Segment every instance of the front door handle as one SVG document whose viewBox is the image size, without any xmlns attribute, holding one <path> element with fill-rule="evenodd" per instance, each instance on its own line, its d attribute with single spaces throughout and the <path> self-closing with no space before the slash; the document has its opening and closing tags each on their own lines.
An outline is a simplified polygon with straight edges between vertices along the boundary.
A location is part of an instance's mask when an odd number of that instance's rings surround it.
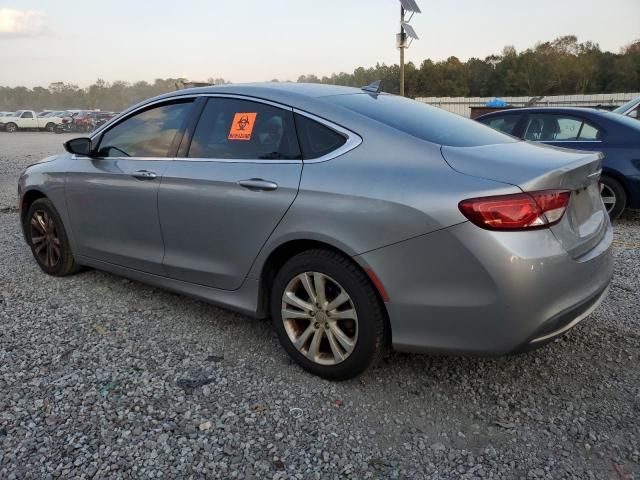
<svg viewBox="0 0 640 480">
<path fill-rule="evenodd" d="M 274 182 L 261 179 L 257 178 L 250 179 L 238 181 L 238 184 L 243 187 L 253 191 L 272 191 L 277 189 L 278 185 Z"/>
<path fill-rule="evenodd" d="M 132 175 L 133 177 L 142 180 L 152 180 L 157 178 L 157 174 L 154 172 L 149 171 L 145 170 L 141 170 L 134 172 Z"/>
</svg>

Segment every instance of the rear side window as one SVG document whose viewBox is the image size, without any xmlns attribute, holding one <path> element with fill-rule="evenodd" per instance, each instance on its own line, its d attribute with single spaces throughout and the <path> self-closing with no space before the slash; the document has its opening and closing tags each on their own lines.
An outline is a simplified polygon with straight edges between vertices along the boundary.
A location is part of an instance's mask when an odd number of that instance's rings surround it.
<svg viewBox="0 0 640 480">
<path fill-rule="evenodd" d="M 192 99 L 163 105 L 150 108 L 127 118 L 105 132 L 100 142 L 98 150 L 98 156 L 105 157 L 167 157 L 172 143 L 176 135 L 180 131 L 192 104 Z"/>
<path fill-rule="evenodd" d="M 328 154 L 344 145 L 347 139 L 342 135 L 335 131 L 303 115 L 295 114 L 295 120 L 302 153 L 304 159 L 313 159 L 321 157 Z"/>
<path fill-rule="evenodd" d="M 534 141 L 568 141 L 591 140 L 597 140 L 601 138 L 601 134 L 595 126 L 585 122 L 581 118 L 552 114 L 531 114 L 527 122 L 524 132 L 524 139 Z"/>
<path fill-rule="evenodd" d="M 493 117 L 486 119 L 479 120 L 486 125 L 494 129 L 504 133 L 512 135 L 515 128 L 519 121 L 522 117 L 522 115 L 507 115 L 500 117 Z"/>
<path fill-rule="evenodd" d="M 198 122 L 188 154 L 192 158 L 229 159 L 243 160 L 260 159 L 273 160 L 300 159 L 301 155 L 295 132 L 294 120 L 292 111 L 253 101 L 227 98 L 209 98 Z"/>
<path fill-rule="evenodd" d="M 518 141 L 480 123 L 420 102 L 392 95 L 372 95 L 364 93 L 362 94 L 338 95 L 324 97 L 323 100 L 356 112 L 374 120 L 424 140 L 440 145 L 464 147 L 508 143 Z"/>
</svg>

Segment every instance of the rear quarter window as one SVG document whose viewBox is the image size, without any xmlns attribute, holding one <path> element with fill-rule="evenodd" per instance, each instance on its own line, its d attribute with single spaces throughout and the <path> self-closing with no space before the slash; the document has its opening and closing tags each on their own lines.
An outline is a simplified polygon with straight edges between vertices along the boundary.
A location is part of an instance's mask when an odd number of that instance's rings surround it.
<svg viewBox="0 0 640 480">
<path fill-rule="evenodd" d="M 302 115 L 296 114 L 295 121 L 299 140 L 304 160 L 315 159 L 331 153 L 346 143 L 346 137 L 323 125 Z"/>
<path fill-rule="evenodd" d="M 513 135 L 514 130 L 519 121 L 523 117 L 520 115 L 506 115 L 498 117 L 492 117 L 484 119 L 479 119 L 480 122 L 500 132 L 509 134 Z"/>
<path fill-rule="evenodd" d="M 369 118 L 419 138 L 440 145 L 459 147 L 467 147 L 517 142 L 514 138 L 494 130 L 480 123 L 423 103 L 405 98 L 386 94 L 374 95 L 364 94 L 339 95 L 324 97 L 327 102 L 346 108 Z"/>
</svg>

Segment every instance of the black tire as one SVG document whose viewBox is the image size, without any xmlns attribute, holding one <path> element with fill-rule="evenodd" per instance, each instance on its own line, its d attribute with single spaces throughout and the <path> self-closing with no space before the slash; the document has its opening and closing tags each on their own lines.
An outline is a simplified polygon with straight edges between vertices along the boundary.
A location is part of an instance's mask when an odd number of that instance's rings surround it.
<svg viewBox="0 0 640 480">
<path fill-rule="evenodd" d="M 45 131 L 49 132 L 53 132 L 55 128 L 55 124 L 52 122 L 48 122 L 45 127 Z"/>
<path fill-rule="evenodd" d="M 383 304 L 370 280 L 357 264 L 348 258 L 335 252 L 322 249 L 314 249 L 297 254 L 284 264 L 275 277 L 271 291 L 271 312 L 276 332 L 282 345 L 289 355 L 304 369 L 323 378 L 333 380 L 345 380 L 355 377 L 371 366 L 377 364 L 384 354 L 389 342 L 389 330 Z M 357 315 L 357 335 L 353 349 L 345 359 L 333 365 L 323 365 L 311 360 L 294 346 L 286 329 L 282 314 L 283 296 L 286 288 L 295 277 L 305 272 L 317 272 L 325 275 L 336 282 L 349 296 Z"/>
<path fill-rule="evenodd" d="M 48 274 L 54 276 L 62 277 L 79 271 L 81 267 L 75 262 L 61 218 L 57 211 L 50 200 L 46 198 L 41 198 L 34 201 L 29 208 L 26 218 L 24 228 L 27 242 L 31 249 L 35 260 L 43 271 Z M 55 256 L 55 248 L 51 246 L 52 256 L 50 263 L 47 256 L 43 260 L 42 249 L 42 242 L 34 245 L 34 232 L 40 233 L 40 238 L 47 237 L 46 233 L 42 229 L 42 224 L 32 226 L 32 221 L 38 223 L 36 219 L 36 215 L 40 218 L 50 219 L 53 229 L 50 229 L 52 242 L 55 237 L 58 241 L 57 245 L 59 253 Z M 45 245 L 44 250 L 49 249 Z M 54 257 L 58 258 L 54 263 Z"/>
<path fill-rule="evenodd" d="M 18 129 L 16 124 L 12 122 L 5 124 L 5 131 L 12 133 L 16 132 Z"/>
<path fill-rule="evenodd" d="M 625 190 L 621 183 L 612 177 L 606 176 L 602 176 L 600 180 L 601 186 L 601 191 L 604 197 L 605 194 L 613 194 L 615 197 L 615 202 L 612 206 L 605 204 L 605 207 L 608 207 L 608 212 L 611 220 L 615 220 L 622 214 L 626 207 L 627 203 L 627 195 Z"/>
</svg>

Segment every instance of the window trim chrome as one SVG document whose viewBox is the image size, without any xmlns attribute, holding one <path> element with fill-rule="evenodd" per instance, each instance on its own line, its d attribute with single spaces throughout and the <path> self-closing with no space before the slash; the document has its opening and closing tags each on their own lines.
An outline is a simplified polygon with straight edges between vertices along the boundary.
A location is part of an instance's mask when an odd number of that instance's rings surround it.
<svg viewBox="0 0 640 480">
<path fill-rule="evenodd" d="M 175 95 L 140 105 L 139 107 L 127 112 L 123 115 L 115 117 L 90 136 L 91 141 L 100 136 L 108 129 L 129 118 L 138 112 L 158 104 L 191 98 L 196 99 L 201 97 L 212 98 L 226 98 L 251 101 L 268 105 L 285 110 L 304 116 L 346 137 L 346 142 L 340 147 L 320 157 L 308 160 L 300 159 L 287 160 L 283 159 L 227 159 L 184 157 L 103 157 L 111 160 L 174 161 L 232 163 L 287 164 L 319 163 L 331 160 L 343 155 L 356 148 L 363 142 L 362 138 L 354 132 L 321 117 L 291 106 L 253 96 L 225 93 L 196 93 L 198 94 Z M 79 158 L 74 155 L 73 159 Z"/>
<path fill-rule="evenodd" d="M 346 137 L 346 142 L 340 147 L 320 157 L 303 161 L 306 163 L 320 163 L 334 159 L 345 154 L 358 147 L 363 141 L 361 137 L 358 134 L 316 115 L 310 113 L 293 107 L 293 112 L 306 117 L 324 126 L 337 132 Z"/>
<path fill-rule="evenodd" d="M 602 140 L 528 140 L 537 143 L 602 143 Z"/>
<path fill-rule="evenodd" d="M 197 94 L 187 94 L 183 95 L 177 95 L 160 99 L 140 105 L 135 109 L 128 111 L 127 110 L 116 116 L 96 130 L 88 137 L 93 141 L 93 139 L 103 134 L 106 130 L 127 119 L 142 110 L 155 105 L 163 103 L 169 103 L 180 100 L 192 98 L 196 99 L 202 95 Z M 116 157 L 108 157 L 112 159 Z"/>
</svg>

